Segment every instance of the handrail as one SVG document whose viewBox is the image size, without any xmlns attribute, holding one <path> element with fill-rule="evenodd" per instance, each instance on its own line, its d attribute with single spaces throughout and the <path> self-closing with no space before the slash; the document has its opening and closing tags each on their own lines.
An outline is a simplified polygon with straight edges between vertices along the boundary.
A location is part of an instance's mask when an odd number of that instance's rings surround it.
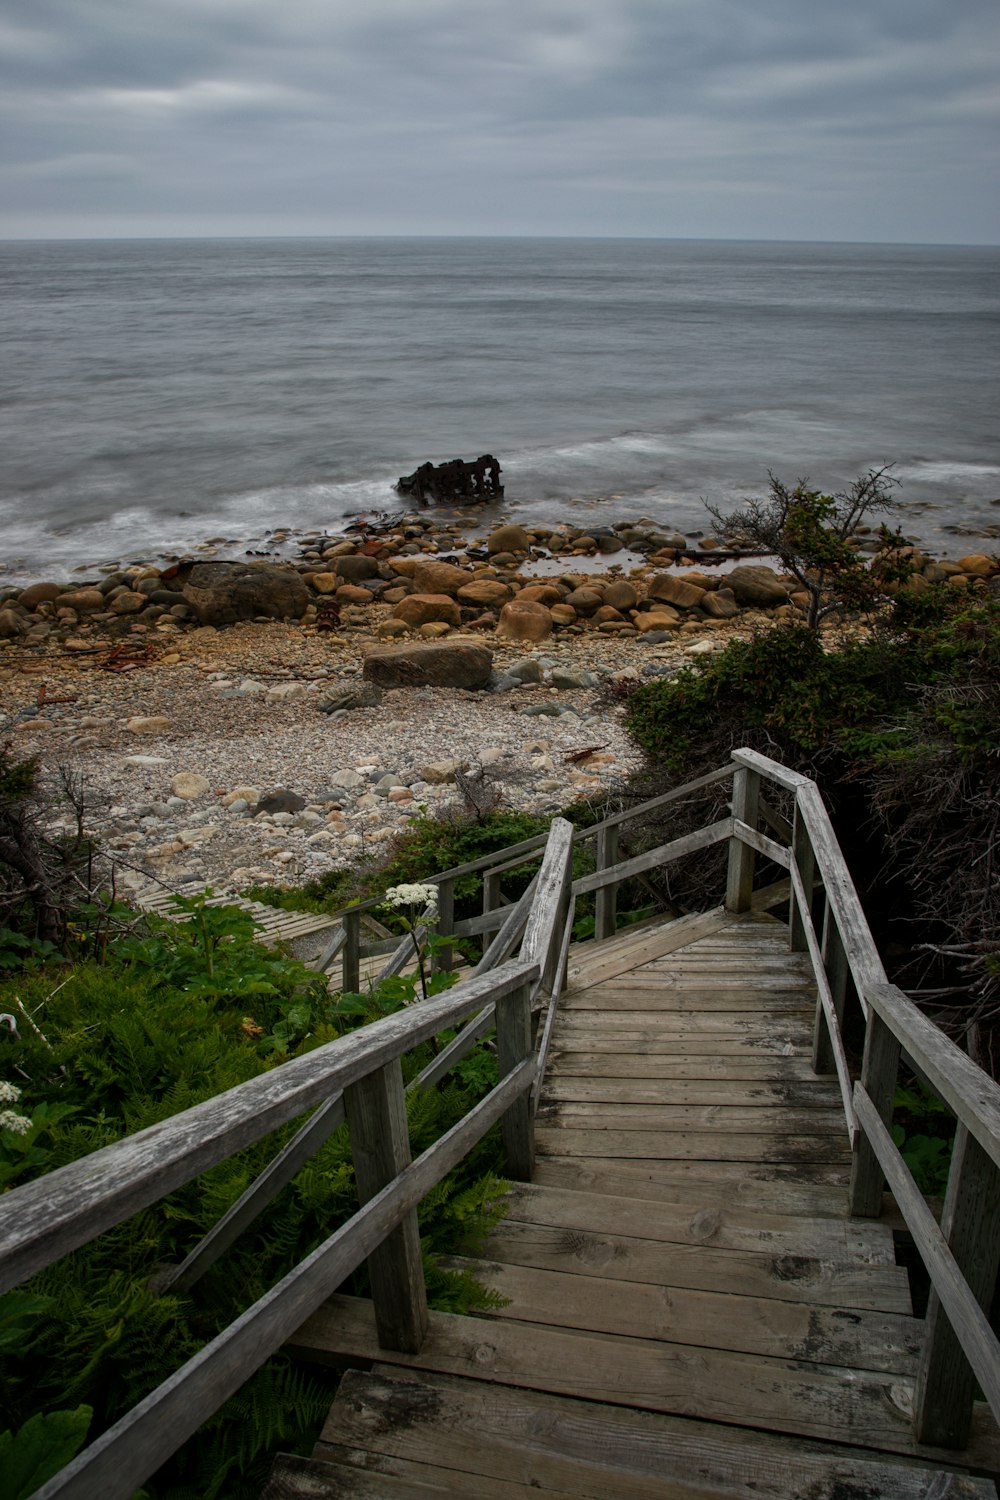
<svg viewBox="0 0 1000 1500">
<path fill-rule="evenodd" d="M 962 1449 L 968 1441 L 977 1381 L 1000 1422 L 1000 1344 L 988 1318 L 1000 1275 L 1000 1088 L 888 980 L 819 791 L 812 781 L 752 750 L 736 749 L 728 903 L 734 911 L 748 906 L 756 852 L 787 867 L 792 887 L 790 930 L 792 948 L 807 950 L 818 986 L 814 1068 L 837 1073 L 853 1150 L 850 1202 L 852 1214 L 874 1217 L 881 1212 L 884 1185 L 887 1181 L 933 1284 L 914 1396 L 914 1427 L 918 1442 Z M 890 1133 L 899 1064 L 903 1056 L 954 1114 L 958 1123 L 940 1229 Z M 760 784 L 766 780 L 792 795 L 794 811 L 787 848 L 760 832 Z M 865 1026 L 865 1047 L 860 1080 L 853 1080 L 841 1032 L 845 1009 L 852 988 Z M 813 917 L 817 899 L 822 901 L 822 923 Z M 773 811 L 768 824 L 778 831 Z"/>
</svg>

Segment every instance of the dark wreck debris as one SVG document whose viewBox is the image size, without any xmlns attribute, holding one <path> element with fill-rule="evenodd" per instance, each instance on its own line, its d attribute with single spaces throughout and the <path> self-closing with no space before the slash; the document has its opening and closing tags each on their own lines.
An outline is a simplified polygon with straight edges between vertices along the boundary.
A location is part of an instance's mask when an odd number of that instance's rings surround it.
<svg viewBox="0 0 1000 1500">
<path fill-rule="evenodd" d="M 409 496 L 421 503 L 441 503 L 484 502 L 501 498 L 505 492 L 500 480 L 501 469 L 498 461 L 489 453 L 473 461 L 457 459 L 436 465 L 426 462 L 409 475 L 401 476 L 395 487 L 399 494 Z"/>
</svg>

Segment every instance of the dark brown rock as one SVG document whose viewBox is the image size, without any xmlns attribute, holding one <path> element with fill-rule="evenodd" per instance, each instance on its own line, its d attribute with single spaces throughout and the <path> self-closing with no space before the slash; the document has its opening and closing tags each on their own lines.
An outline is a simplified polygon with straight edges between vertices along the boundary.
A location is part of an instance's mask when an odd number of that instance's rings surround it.
<svg viewBox="0 0 1000 1500">
<path fill-rule="evenodd" d="M 360 554 L 340 556 L 333 560 L 332 571 L 344 582 L 354 583 L 381 576 L 377 562 L 374 558 Z"/>
<path fill-rule="evenodd" d="M 492 652 L 481 644 L 469 641 L 456 640 L 447 642 L 411 643 L 377 648 L 366 655 L 363 668 L 364 678 L 383 687 L 426 686 L 442 686 L 468 689 L 484 687 L 490 679 L 493 661 Z"/>
<path fill-rule="evenodd" d="M 413 572 L 413 582 L 416 592 L 420 594 L 441 594 L 455 596 L 462 587 L 470 584 L 472 580 L 471 574 L 449 563 L 430 560 L 420 560 Z"/>
<path fill-rule="evenodd" d="M 705 590 L 672 575 L 660 574 L 652 576 L 647 585 L 647 592 L 650 598 L 684 609 L 695 609 L 702 601 L 705 596 Z"/>
<path fill-rule="evenodd" d="M 17 602 L 23 608 L 33 610 L 40 604 L 55 601 L 62 592 L 60 585 L 52 582 L 38 582 L 27 587 L 18 595 Z"/>
<path fill-rule="evenodd" d="M 290 567 L 258 562 L 211 562 L 194 564 L 184 579 L 182 591 L 186 602 L 192 607 L 201 624 L 217 626 L 261 616 L 272 618 L 302 617 L 310 601 L 310 591 L 299 573 Z"/>
<path fill-rule="evenodd" d="M 782 583 L 773 569 L 764 565 L 744 565 L 735 568 L 726 575 L 726 582 L 733 592 L 739 605 L 767 608 L 787 603 L 789 595 L 788 587 Z"/>
<path fill-rule="evenodd" d="M 459 625 L 461 621 L 461 610 L 457 602 L 446 594 L 410 594 L 393 607 L 393 618 L 399 619 L 412 628 L 417 629 L 426 624 L 435 623 L 444 623 L 450 625 Z"/>
</svg>

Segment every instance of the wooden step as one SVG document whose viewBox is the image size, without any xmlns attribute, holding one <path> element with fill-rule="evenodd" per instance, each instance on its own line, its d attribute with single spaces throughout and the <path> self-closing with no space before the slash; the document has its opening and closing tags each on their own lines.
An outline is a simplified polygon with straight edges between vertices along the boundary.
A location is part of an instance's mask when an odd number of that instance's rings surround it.
<svg viewBox="0 0 1000 1500">
<path fill-rule="evenodd" d="M 809 1180 L 801 1167 L 720 1162 L 626 1161 L 620 1159 L 551 1157 L 537 1159 L 533 1183 L 664 1203 L 687 1201 L 693 1196 L 704 1204 L 741 1205 L 785 1213 L 842 1218 L 847 1215 L 847 1170 L 827 1166 L 812 1168 Z"/>
<path fill-rule="evenodd" d="M 922 1324 L 911 1316 L 874 1310 L 853 1310 L 848 1316 L 842 1308 L 735 1294 L 723 1284 L 716 1289 L 700 1290 L 572 1273 L 487 1260 L 452 1257 L 444 1263 L 450 1268 L 469 1272 L 508 1302 L 488 1316 L 601 1333 L 654 1339 L 695 1348 L 723 1349 L 766 1357 L 914 1376 L 921 1342 Z"/>
<path fill-rule="evenodd" d="M 506 1215 L 496 1230 L 515 1221 L 583 1233 L 671 1244 L 699 1245 L 721 1250 L 739 1250 L 774 1256 L 795 1255 L 823 1260 L 896 1267 L 892 1232 L 876 1220 L 812 1217 L 764 1209 L 748 1203 L 707 1201 L 693 1193 L 668 1203 L 643 1202 L 610 1192 L 598 1193 L 534 1184 L 515 1184 L 505 1197 Z"/>
<path fill-rule="evenodd" d="M 991 1482 L 900 1463 L 851 1448 L 832 1448 L 666 1416 L 659 1416 L 436 1374 L 405 1373 L 379 1366 L 370 1372 L 347 1371 L 312 1462 L 311 1487 L 302 1485 L 310 1460 L 283 1460 L 283 1488 L 273 1480 L 261 1500 L 323 1500 L 338 1496 L 385 1497 L 449 1494 L 460 1500 L 503 1500 L 544 1495 L 554 1500 L 734 1500 L 752 1493 L 759 1500 L 855 1500 L 864 1496 L 900 1500 L 996 1500 Z M 352 1466 L 357 1488 L 349 1488 Z"/>
<path fill-rule="evenodd" d="M 882 1264 L 859 1264 L 799 1255 L 722 1249 L 629 1236 L 619 1236 L 507 1219 L 494 1229 L 482 1253 L 492 1261 L 571 1273 L 581 1277 L 622 1280 L 661 1287 L 716 1291 L 779 1301 L 792 1301 L 837 1308 L 848 1318 L 857 1309 L 891 1311 L 905 1316 L 912 1310 L 908 1280 L 904 1268 Z"/>
<path fill-rule="evenodd" d="M 754 1163 L 843 1163 L 851 1159 L 846 1135 L 801 1134 L 791 1135 L 778 1130 L 773 1133 L 671 1132 L 617 1128 L 601 1129 L 552 1124 L 539 1120 L 535 1130 L 537 1152 L 541 1155 L 616 1157 L 627 1159 L 721 1160 Z"/>
<path fill-rule="evenodd" d="M 840 1093 L 836 1083 L 818 1078 L 756 1080 L 722 1078 L 708 1079 L 669 1079 L 601 1074 L 600 1069 L 588 1068 L 575 1074 L 561 1067 L 546 1073 L 541 1100 L 542 1104 L 592 1102 L 610 1104 L 654 1104 L 673 1107 L 687 1106 L 736 1108 L 747 1111 L 759 1110 L 764 1114 L 775 1108 L 786 1107 L 798 1110 L 839 1111 L 841 1126 L 843 1121 Z"/>
<path fill-rule="evenodd" d="M 908 1377 L 772 1359 L 725 1351 L 698 1349 L 647 1339 L 586 1333 L 499 1319 L 486 1320 L 432 1312 L 423 1349 L 413 1356 L 379 1350 L 370 1303 L 336 1294 L 304 1323 L 287 1346 L 302 1357 L 379 1360 L 410 1369 L 429 1370 L 609 1404 L 795 1435 L 802 1439 L 838 1442 L 953 1464 L 955 1455 L 914 1443 L 911 1421 L 914 1382 Z M 1000 1435 L 987 1409 L 978 1403 L 973 1416 L 973 1434 L 962 1462 L 989 1471 L 1000 1469 Z"/>
</svg>

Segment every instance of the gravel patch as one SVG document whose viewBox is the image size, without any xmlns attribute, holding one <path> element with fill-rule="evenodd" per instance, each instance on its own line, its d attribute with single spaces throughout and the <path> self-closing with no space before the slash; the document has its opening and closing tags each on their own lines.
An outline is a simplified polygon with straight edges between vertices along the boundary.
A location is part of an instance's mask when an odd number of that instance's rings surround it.
<svg viewBox="0 0 1000 1500">
<path fill-rule="evenodd" d="M 454 774 L 465 769 L 498 789 L 504 806 L 545 814 L 615 788 L 641 762 L 606 685 L 615 676 L 639 677 L 675 671 L 692 643 L 655 647 L 591 638 L 534 650 L 495 650 L 497 692 L 415 688 L 385 690 L 378 705 L 324 713 L 318 705 L 334 690 L 359 679 L 366 640 L 311 637 L 291 626 L 247 625 L 224 631 L 194 631 L 157 662 L 121 674 L 62 657 L 3 667 L 3 731 L 17 754 L 36 754 L 51 784 L 66 770 L 81 787 L 88 804 L 88 825 L 119 863 L 121 885 L 136 891 L 159 882 L 178 889 L 236 892 L 257 880 L 296 884 L 378 855 L 411 818 L 462 802 Z M 71 824 L 70 813 L 53 821 L 53 831 Z"/>
</svg>

